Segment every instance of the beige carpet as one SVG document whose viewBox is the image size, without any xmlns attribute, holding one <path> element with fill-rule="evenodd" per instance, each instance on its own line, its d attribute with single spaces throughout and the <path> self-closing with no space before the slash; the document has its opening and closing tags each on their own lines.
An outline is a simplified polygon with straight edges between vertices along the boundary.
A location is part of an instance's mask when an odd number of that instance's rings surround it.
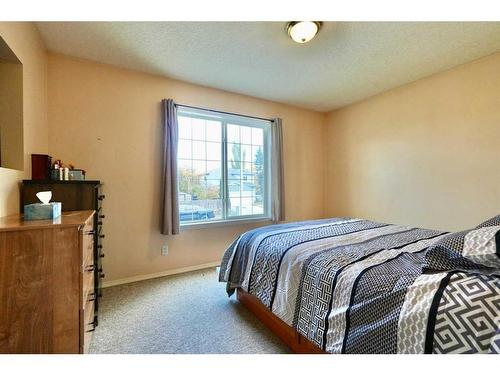
<svg viewBox="0 0 500 375">
<path fill-rule="evenodd" d="M 225 284 L 217 282 L 215 268 L 123 285 L 104 289 L 99 316 L 99 325 L 94 333 L 90 349 L 90 353 L 270 353 L 289 353 L 288 349 L 233 297 L 229 299 L 225 291 Z"/>
</svg>

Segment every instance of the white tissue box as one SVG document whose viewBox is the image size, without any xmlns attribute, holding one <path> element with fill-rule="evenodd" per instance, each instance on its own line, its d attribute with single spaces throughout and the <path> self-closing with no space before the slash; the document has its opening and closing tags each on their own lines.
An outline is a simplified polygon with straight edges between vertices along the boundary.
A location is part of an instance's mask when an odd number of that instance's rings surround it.
<svg viewBox="0 0 500 375">
<path fill-rule="evenodd" d="M 46 204 L 42 203 L 38 203 L 30 204 L 24 206 L 24 220 L 38 220 L 55 219 L 61 215 L 62 207 L 62 202 L 51 202 Z"/>
</svg>

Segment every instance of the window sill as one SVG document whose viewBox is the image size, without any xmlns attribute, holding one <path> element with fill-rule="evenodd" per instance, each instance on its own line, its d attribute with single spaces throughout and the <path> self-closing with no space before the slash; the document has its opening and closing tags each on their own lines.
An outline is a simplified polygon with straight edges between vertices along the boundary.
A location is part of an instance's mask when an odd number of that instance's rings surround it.
<svg viewBox="0 0 500 375">
<path fill-rule="evenodd" d="M 272 223 L 271 217 L 260 217 L 258 218 L 251 218 L 230 220 L 208 221 L 203 222 L 189 223 L 180 224 L 181 231 L 190 230 L 218 227 L 230 226 L 248 224 L 264 222 Z"/>
</svg>

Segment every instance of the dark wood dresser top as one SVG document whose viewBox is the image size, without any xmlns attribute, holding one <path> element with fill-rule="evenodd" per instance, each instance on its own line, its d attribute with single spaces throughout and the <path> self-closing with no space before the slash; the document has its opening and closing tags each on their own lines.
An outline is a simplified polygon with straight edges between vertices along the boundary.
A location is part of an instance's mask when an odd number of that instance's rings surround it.
<svg viewBox="0 0 500 375">
<path fill-rule="evenodd" d="M 101 181 L 99 180 L 23 180 L 22 183 L 25 184 L 77 184 L 86 184 L 97 185 L 101 185 Z"/>
</svg>

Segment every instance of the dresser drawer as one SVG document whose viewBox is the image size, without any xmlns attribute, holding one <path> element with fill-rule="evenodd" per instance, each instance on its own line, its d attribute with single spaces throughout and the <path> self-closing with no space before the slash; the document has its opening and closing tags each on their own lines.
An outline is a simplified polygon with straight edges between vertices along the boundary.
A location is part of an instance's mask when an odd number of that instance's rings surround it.
<svg viewBox="0 0 500 375">
<path fill-rule="evenodd" d="M 95 323 L 94 325 L 95 319 L 94 314 L 95 306 L 94 301 L 87 301 L 84 308 L 82 313 L 83 319 L 82 324 L 83 326 L 81 330 L 82 334 L 81 351 L 84 353 L 88 353 L 90 344 L 95 328 Z"/>
<path fill-rule="evenodd" d="M 89 232 L 93 230 L 93 225 L 94 219 L 93 221 L 93 216 L 86 221 L 84 226 L 83 228 L 84 232 Z"/>
<path fill-rule="evenodd" d="M 95 273 L 94 268 L 95 266 L 92 261 L 91 263 L 86 265 L 83 269 L 82 280 L 82 306 L 85 306 L 88 301 L 95 299 L 94 286 L 94 278 Z"/>
<path fill-rule="evenodd" d="M 82 248 L 82 263 L 84 266 L 90 264 L 88 263 L 89 259 L 93 259 L 94 237 L 93 227 L 92 225 L 92 221 L 90 221 L 90 225 L 86 224 L 82 231 L 83 231 Z"/>
</svg>

